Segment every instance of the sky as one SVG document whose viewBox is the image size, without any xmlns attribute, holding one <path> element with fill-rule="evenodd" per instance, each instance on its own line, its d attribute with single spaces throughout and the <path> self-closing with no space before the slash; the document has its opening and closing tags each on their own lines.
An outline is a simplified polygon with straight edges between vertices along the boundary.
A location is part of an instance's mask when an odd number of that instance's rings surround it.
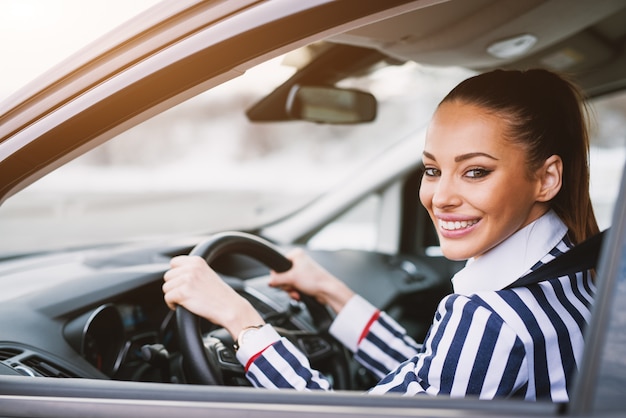
<svg viewBox="0 0 626 418">
<path fill-rule="evenodd" d="M 12 93 L 87 44 L 135 15 L 159 2 L 161 0 L 0 0 L 0 57 L 2 64 L 0 68 L 0 101 Z"/>
</svg>

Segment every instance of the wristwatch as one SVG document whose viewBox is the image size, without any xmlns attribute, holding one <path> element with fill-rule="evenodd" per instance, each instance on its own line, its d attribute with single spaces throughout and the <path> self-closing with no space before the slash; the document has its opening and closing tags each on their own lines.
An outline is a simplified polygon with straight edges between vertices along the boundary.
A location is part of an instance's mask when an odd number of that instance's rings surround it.
<svg viewBox="0 0 626 418">
<path fill-rule="evenodd" d="M 244 327 L 238 335 L 237 340 L 234 345 L 234 348 L 236 352 L 245 342 L 249 337 L 265 325 L 256 325 L 252 326 Z"/>
</svg>

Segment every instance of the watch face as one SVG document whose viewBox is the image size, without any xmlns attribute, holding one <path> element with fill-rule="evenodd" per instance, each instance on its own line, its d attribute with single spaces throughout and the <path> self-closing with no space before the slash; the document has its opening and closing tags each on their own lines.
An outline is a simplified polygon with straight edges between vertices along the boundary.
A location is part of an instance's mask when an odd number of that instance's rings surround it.
<svg viewBox="0 0 626 418">
<path fill-rule="evenodd" d="M 242 335 L 241 341 L 240 344 L 241 345 L 245 344 L 246 342 L 254 332 L 258 331 L 258 329 L 254 328 L 250 328 L 252 329 L 247 329 Z"/>
<path fill-rule="evenodd" d="M 241 331 L 241 332 L 238 337 L 237 342 L 237 349 L 241 347 L 250 337 L 252 335 L 256 332 L 258 332 L 262 325 L 258 325 L 260 326 L 256 326 L 248 327 Z"/>
</svg>

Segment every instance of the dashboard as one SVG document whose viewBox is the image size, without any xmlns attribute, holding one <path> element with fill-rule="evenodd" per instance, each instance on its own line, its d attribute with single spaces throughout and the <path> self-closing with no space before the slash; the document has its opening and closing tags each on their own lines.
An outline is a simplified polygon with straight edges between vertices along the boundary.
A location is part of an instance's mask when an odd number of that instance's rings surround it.
<svg viewBox="0 0 626 418">
<path fill-rule="evenodd" d="M 34 376 L 92 378 L 151 382 L 188 383 L 177 334 L 176 315 L 164 303 L 161 289 L 163 276 L 171 256 L 188 253 L 192 246 L 174 243 L 160 246 L 131 246 L 38 256 L 0 262 L 0 284 L 9 289 L 0 299 L 0 363 L 20 374 Z M 330 271 L 345 280 L 349 286 L 400 321 L 418 339 L 425 334 L 437 302 L 448 291 L 449 263 L 406 256 L 399 257 L 360 251 L 311 251 L 310 255 Z M 250 258 L 230 254 L 217 260 L 213 266 L 228 283 L 251 302 L 264 318 L 309 353 L 315 368 L 332 377 L 338 367 L 336 357 L 347 356 L 351 376 L 338 377 L 350 388 L 368 387 L 371 383 L 346 353 L 317 337 L 314 318 L 304 304 L 292 300 L 286 293 L 267 285 L 268 269 Z M 201 332 L 206 345 L 217 337 L 223 344 L 220 354 L 223 368 L 231 371 L 224 384 L 239 385 L 246 384 L 241 366 L 233 361 L 232 340 L 224 331 L 202 321 Z"/>
<path fill-rule="evenodd" d="M 129 302 L 104 304 L 73 319 L 66 324 L 63 331 L 64 336 L 70 345 L 95 368 L 110 378 L 121 380 L 146 381 L 158 381 L 160 376 L 152 376 L 154 367 L 159 366 L 157 355 L 166 355 L 176 349 L 175 344 L 174 312 L 151 309 L 141 304 Z"/>
</svg>

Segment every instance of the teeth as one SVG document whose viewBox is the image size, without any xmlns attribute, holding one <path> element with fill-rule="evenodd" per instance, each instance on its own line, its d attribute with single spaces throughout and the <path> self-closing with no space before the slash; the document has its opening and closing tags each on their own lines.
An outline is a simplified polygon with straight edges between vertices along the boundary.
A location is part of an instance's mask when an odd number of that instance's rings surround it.
<svg viewBox="0 0 626 418">
<path fill-rule="evenodd" d="M 442 229 L 449 230 L 454 230 L 463 229 L 471 226 L 477 223 L 478 221 L 479 220 L 463 221 L 444 221 L 440 219 L 439 221 L 439 225 Z"/>
</svg>

